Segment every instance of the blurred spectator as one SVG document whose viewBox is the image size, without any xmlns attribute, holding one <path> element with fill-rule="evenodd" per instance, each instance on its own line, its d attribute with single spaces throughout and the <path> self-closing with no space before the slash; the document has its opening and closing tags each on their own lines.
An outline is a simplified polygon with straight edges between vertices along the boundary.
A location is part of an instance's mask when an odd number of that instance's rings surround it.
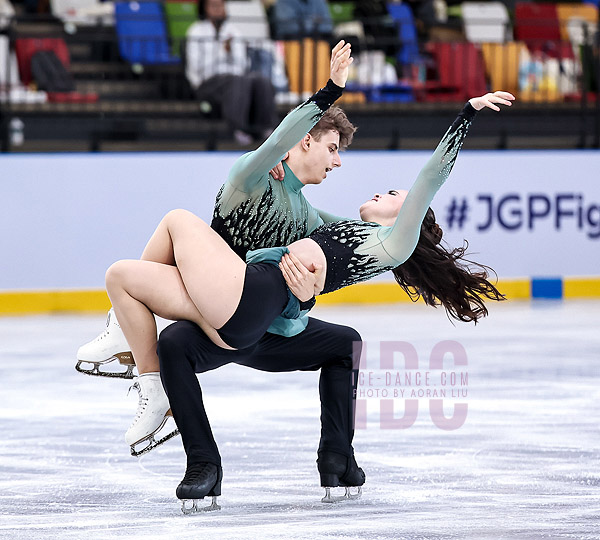
<svg viewBox="0 0 600 540">
<path fill-rule="evenodd" d="M 388 56 L 396 56 L 399 47 L 398 38 L 398 32 L 395 21 L 389 16 L 385 0 L 365 0 L 356 3 L 354 14 L 357 20 L 362 22 L 367 42 L 368 49 L 382 50 Z"/>
<path fill-rule="evenodd" d="M 293 39 L 303 37 L 327 37 L 331 35 L 333 29 L 333 25 L 328 5 L 325 0 L 277 0 L 270 12 L 272 33 L 273 39 Z"/>
<path fill-rule="evenodd" d="M 209 103 L 232 127 L 237 142 L 243 145 L 250 144 L 253 139 L 261 139 L 270 132 L 276 123 L 274 95 L 274 90 L 270 80 L 259 73 L 249 72 L 250 64 L 248 57 L 246 43 L 240 38 L 235 26 L 228 22 L 224 0 L 200 0 L 200 19 L 187 30 L 186 57 L 186 75 L 198 99 Z"/>
<path fill-rule="evenodd" d="M 432 28 L 437 28 L 444 25 L 448 22 L 448 8 L 446 0 L 406 0 L 413 12 L 417 29 L 421 39 L 426 40 L 430 39 L 430 33 Z"/>
</svg>

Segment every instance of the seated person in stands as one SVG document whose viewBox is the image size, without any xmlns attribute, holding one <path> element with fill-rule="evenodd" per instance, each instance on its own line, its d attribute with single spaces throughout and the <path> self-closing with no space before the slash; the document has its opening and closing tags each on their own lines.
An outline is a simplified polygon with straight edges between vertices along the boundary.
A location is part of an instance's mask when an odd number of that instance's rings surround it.
<svg viewBox="0 0 600 540">
<path fill-rule="evenodd" d="M 225 0 L 200 0 L 199 11 L 201 19 L 188 28 L 186 48 L 186 75 L 198 99 L 210 103 L 230 125 L 233 130 L 236 141 L 242 145 L 251 144 L 253 140 L 261 140 L 270 133 L 277 122 L 275 111 L 274 90 L 270 80 L 256 73 L 248 73 L 249 65 L 246 42 L 240 38 L 235 26 L 227 19 Z"/>
<path fill-rule="evenodd" d="M 272 35 L 274 39 L 291 39 L 303 37 L 326 37 L 332 35 L 333 24 L 326 0 L 277 0 L 270 10 L 271 26 Z"/>
</svg>

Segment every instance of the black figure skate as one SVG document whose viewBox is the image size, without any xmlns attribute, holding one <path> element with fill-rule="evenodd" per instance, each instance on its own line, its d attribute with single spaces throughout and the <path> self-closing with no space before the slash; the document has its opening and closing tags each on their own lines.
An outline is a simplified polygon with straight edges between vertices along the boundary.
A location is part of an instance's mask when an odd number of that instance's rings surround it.
<svg viewBox="0 0 600 540">
<path fill-rule="evenodd" d="M 176 495 L 182 502 L 182 513 L 188 514 L 206 511 L 220 510 L 221 508 L 217 503 L 217 496 L 221 496 L 222 467 L 209 463 L 202 462 L 187 466 L 186 472 L 183 479 L 176 490 Z M 198 500 L 207 496 L 212 496 L 212 502 L 210 506 L 206 507 L 198 507 Z M 191 499 L 191 506 L 186 505 Z"/>
<path fill-rule="evenodd" d="M 364 483 L 366 478 L 364 471 L 357 464 L 353 454 L 350 458 L 335 452 L 324 451 L 319 453 L 319 457 L 317 461 L 321 484 L 326 489 L 326 495 L 320 500 L 324 503 L 331 503 L 360 498 L 362 493 L 361 487 Z M 340 496 L 335 496 L 331 494 L 331 488 L 336 487 L 345 487 L 345 494 Z M 357 491 L 352 493 L 350 487 L 358 487 Z"/>
</svg>

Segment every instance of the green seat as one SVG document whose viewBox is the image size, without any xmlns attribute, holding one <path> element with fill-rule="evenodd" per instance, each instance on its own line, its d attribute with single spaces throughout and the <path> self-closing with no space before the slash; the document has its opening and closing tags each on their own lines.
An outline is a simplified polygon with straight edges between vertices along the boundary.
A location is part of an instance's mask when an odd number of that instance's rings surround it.
<svg viewBox="0 0 600 540">
<path fill-rule="evenodd" d="M 354 16 L 355 2 L 339 2 L 331 1 L 327 4 L 329 4 L 330 14 L 334 25 L 341 23 L 350 22 L 354 20 Z"/>
<path fill-rule="evenodd" d="M 181 44 L 185 39 L 188 28 L 198 20 L 198 6 L 196 2 L 184 1 L 167 1 L 164 4 L 168 30 L 172 45 L 171 50 L 173 55 L 180 56 L 181 52 Z"/>
</svg>

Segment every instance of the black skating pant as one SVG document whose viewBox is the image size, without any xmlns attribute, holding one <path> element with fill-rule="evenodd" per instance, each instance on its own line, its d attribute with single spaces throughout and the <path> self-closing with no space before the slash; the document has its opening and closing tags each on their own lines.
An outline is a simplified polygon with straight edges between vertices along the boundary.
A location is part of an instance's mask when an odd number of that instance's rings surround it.
<svg viewBox="0 0 600 540">
<path fill-rule="evenodd" d="M 351 446 L 354 433 L 354 400 L 358 371 L 358 360 L 353 367 L 353 351 L 360 353 L 361 341 L 360 335 L 352 328 L 310 318 L 306 330 L 300 334 L 289 338 L 267 333 L 252 347 L 234 351 L 223 349 L 213 344 L 198 326 L 188 321 L 179 321 L 167 327 L 161 333 L 157 348 L 160 364 L 161 379 L 169 400 L 174 419 L 181 433 L 188 463 L 209 462 L 221 466 L 221 458 L 204 408 L 202 394 L 196 373 L 202 373 L 230 363 L 234 363 L 269 372 L 308 371 L 321 369 L 319 388 L 321 403 L 321 436 L 318 451 L 328 450 L 350 456 L 354 453 Z"/>
</svg>

